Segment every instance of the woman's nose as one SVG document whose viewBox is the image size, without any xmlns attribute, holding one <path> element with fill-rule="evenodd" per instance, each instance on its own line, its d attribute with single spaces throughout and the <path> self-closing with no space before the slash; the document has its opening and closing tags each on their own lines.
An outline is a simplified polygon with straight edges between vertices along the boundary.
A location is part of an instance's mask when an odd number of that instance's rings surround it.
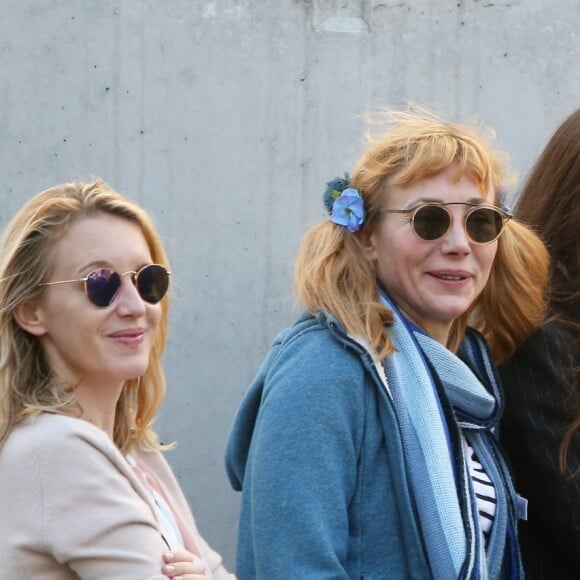
<svg viewBox="0 0 580 580">
<path fill-rule="evenodd" d="M 442 247 L 443 251 L 450 253 L 466 254 L 471 252 L 471 245 L 465 227 L 465 219 L 462 213 L 458 215 L 454 214 L 452 222 L 442 241 Z"/>
<path fill-rule="evenodd" d="M 139 316 L 145 312 L 146 306 L 144 301 L 140 295 L 134 281 L 133 275 L 129 274 L 121 277 L 121 286 L 119 290 L 119 296 L 117 302 L 117 307 L 121 315 L 126 316 L 128 315 Z"/>
</svg>

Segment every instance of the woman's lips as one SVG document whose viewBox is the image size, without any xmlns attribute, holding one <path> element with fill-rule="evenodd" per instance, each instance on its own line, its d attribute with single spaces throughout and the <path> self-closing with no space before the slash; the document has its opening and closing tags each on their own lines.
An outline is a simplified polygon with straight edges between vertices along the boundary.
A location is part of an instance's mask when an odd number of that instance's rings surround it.
<svg viewBox="0 0 580 580">
<path fill-rule="evenodd" d="M 464 271 L 438 270 L 428 272 L 428 275 L 444 283 L 453 284 L 460 284 L 472 278 L 473 276 L 470 272 Z"/>
<path fill-rule="evenodd" d="M 134 329 L 126 329 L 114 332 L 108 335 L 108 336 L 116 341 L 129 346 L 136 346 L 140 344 L 143 340 L 145 333 L 145 329 L 141 328 L 136 328 Z"/>
</svg>

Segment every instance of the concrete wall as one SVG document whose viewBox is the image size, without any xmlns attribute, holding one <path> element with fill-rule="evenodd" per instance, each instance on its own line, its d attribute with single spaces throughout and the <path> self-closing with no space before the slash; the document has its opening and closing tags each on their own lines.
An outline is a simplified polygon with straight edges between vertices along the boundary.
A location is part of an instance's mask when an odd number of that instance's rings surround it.
<svg viewBox="0 0 580 580">
<path fill-rule="evenodd" d="M 580 19 L 577 0 L 85 0 L 0 0 L 0 209 L 0 227 L 4 225 L 26 198 L 55 183 L 98 175 L 151 211 L 167 244 L 174 274 L 174 301 L 171 336 L 165 360 L 170 392 L 157 426 L 164 439 L 180 443 L 169 457 L 194 508 L 201 530 L 232 567 L 239 498 L 227 486 L 222 459 L 225 438 L 237 404 L 275 333 L 293 318 L 296 309 L 291 289 L 292 265 L 304 228 L 324 216 L 321 199 L 325 181 L 351 168 L 362 148 L 363 123 L 359 114 L 384 106 L 399 107 L 409 100 L 425 103 L 459 121 L 476 114 L 497 131 L 498 144 L 511 153 L 514 167 L 524 175 L 558 123 L 580 104 Z"/>
</svg>

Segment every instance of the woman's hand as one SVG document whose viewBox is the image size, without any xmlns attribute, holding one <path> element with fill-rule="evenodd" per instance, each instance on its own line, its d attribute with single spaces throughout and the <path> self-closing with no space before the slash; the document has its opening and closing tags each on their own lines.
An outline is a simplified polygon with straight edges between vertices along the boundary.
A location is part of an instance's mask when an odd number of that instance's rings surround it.
<svg viewBox="0 0 580 580">
<path fill-rule="evenodd" d="M 203 560 L 197 556 L 185 550 L 175 550 L 164 554 L 164 559 L 165 563 L 162 569 L 163 574 L 174 580 L 206 580 L 209 578 L 207 566 Z"/>
</svg>

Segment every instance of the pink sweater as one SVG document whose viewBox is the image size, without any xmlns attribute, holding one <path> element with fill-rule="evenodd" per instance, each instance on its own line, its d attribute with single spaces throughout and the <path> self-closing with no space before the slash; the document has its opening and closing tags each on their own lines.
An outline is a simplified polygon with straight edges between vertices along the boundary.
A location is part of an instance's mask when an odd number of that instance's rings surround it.
<svg viewBox="0 0 580 580">
<path fill-rule="evenodd" d="M 161 573 L 163 553 L 167 551 L 156 521 L 149 494 L 123 456 L 104 432 L 84 420 L 46 413 L 26 420 L 17 425 L 0 451 L 0 577 L 14 580 L 36 578 L 47 580 L 85 579 L 104 580 L 161 580 L 167 578 Z M 160 452 L 134 449 L 130 453 L 152 470 L 191 534 L 215 580 L 235 579 L 223 566 L 219 554 L 212 550 L 199 533 L 186 500 L 168 464 Z"/>
</svg>

